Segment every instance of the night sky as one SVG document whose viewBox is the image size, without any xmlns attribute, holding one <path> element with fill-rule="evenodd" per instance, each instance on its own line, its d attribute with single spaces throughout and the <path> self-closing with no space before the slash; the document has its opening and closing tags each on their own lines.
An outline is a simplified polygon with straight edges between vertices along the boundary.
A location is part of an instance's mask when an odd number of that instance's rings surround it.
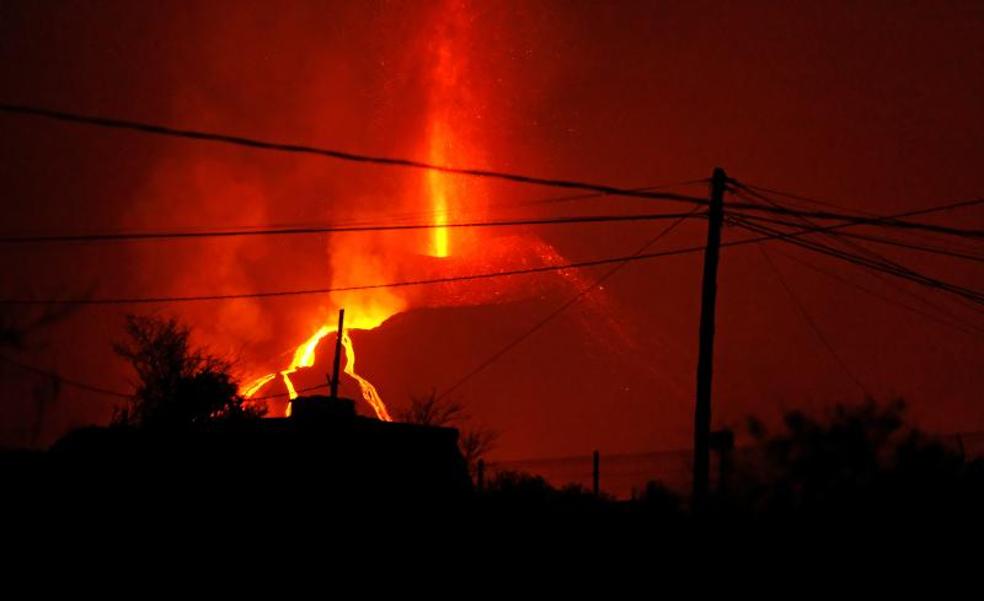
<svg viewBox="0 0 984 601">
<path fill-rule="evenodd" d="M 851 210 L 888 214 L 980 197 L 984 154 L 984 6 L 979 2 L 356 2 L 7 2 L 0 3 L 0 101 L 361 152 L 633 188 L 705 179 L 717 165 L 740 181 L 821 199 Z M 721 251 L 713 424 L 740 428 L 749 414 L 773 421 L 789 408 L 819 411 L 836 403 L 904 397 L 917 424 L 940 433 L 984 431 L 981 309 L 950 296 L 772 241 L 765 246 L 782 282 L 755 244 Z M 426 173 L 107 130 L 0 113 L 0 184 L 4 235 L 207 229 L 326 223 L 419 223 L 434 212 Z M 508 459 L 685 448 L 691 443 L 701 255 L 637 261 L 454 391 L 476 422 L 502 433 L 494 457 Z M 196 341 L 235 360 L 244 380 L 285 368 L 295 348 L 344 304 L 349 312 L 378 302 L 396 313 L 380 328 L 352 332 L 361 372 L 394 409 L 421 394 L 450 387 L 604 272 L 604 268 L 410 289 L 373 296 L 320 297 L 76 308 L 4 355 L 97 387 L 129 392 L 133 375 L 112 351 L 127 311 L 180 316 L 194 328 Z M 449 258 L 428 257 L 426 232 L 0 246 L 0 298 L 60 298 L 221 294 L 393 281 L 628 255 L 667 226 L 659 221 L 452 232 Z M 688 204 L 614 197 L 538 204 L 571 191 L 475 179 L 447 178 L 450 221 L 690 210 Z M 39 377 L 2 365 L 0 445 L 32 444 Z M 40 443 L 48 444 L 72 426 L 106 422 L 119 400 L 65 387 L 46 410 Z M 984 289 L 980 263 L 894 248 L 870 246 L 907 266 L 977 290 Z M 653 251 L 704 244 L 706 221 L 689 220 L 657 243 Z M 967 228 L 984 229 L 984 211 L 978 207 L 920 218 Z M 980 242 L 892 232 L 896 238 L 982 253 Z M 325 343 L 314 368 L 296 376 L 302 386 L 323 381 L 332 345 Z M 40 309 L 4 306 L 8 321 L 30 322 Z M 926 312 L 978 329 L 969 333 L 926 319 Z M 706 197 L 706 183 L 668 189 Z M 856 285 L 916 308 L 917 313 L 858 290 Z M 727 226 L 725 241 L 749 236 Z"/>
</svg>

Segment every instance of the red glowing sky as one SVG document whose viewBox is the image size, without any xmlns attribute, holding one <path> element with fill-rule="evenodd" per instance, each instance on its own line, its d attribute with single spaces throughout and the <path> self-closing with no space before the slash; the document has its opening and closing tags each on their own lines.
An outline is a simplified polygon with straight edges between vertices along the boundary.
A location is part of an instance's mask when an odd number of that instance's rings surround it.
<svg viewBox="0 0 984 601">
<path fill-rule="evenodd" d="M 859 210 L 890 213 L 979 196 L 984 136 L 984 9 L 976 2 L 773 3 L 669 2 L 632 3 L 212 2 L 3 3 L 0 9 L 0 83 L 2 100 L 392 156 L 435 159 L 427 137 L 434 110 L 435 62 L 444 39 L 457 67 L 443 95 L 454 113 L 455 151 L 442 159 L 472 166 L 635 187 L 705 177 L 719 164 L 737 179 L 827 199 Z M 386 219 L 427 208 L 422 174 L 0 116 L 4 233 L 218 227 Z M 690 444 L 700 260 L 696 255 L 636 263 L 607 283 L 604 292 L 570 310 L 455 392 L 477 421 L 502 432 L 497 456 L 509 458 L 679 448 Z M 3 248 L 2 296 L 70 296 L 89 292 L 120 297 L 319 287 L 339 276 L 338 256 L 388 264 L 418 234 L 331 238 L 332 261 L 319 237 Z M 944 432 L 983 430 L 981 337 L 950 330 L 772 254 L 784 277 L 854 376 L 879 398 L 903 395 L 920 425 Z M 811 332 L 756 248 L 735 248 L 722 254 L 715 394 L 715 424 L 740 426 L 749 413 L 772 419 L 788 408 L 818 409 L 862 396 L 858 386 Z M 411 395 L 447 387 L 566 300 L 571 287 L 553 276 L 491 287 L 480 282 L 410 294 L 412 307 L 376 331 L 354 333 L 361 370 L 397 408 Z M 331 307 L 322 298 L 154 307 L 186 318 L 211 348 L 240 357 L 246 370 L 277 369 Z M 124 308 L 84 308 L 31 340 L 19 359 L 88 382 L 126 391 L 128 373 L 111 352 Z M 664 223 L 535 228 L 488 234 L 467 271 L 531 258 L 538 243 L 572 261 L 632 253 Z M 467 218 L 682 209 L 609 198 L 577 203 L 515 206 L 564 192 L 469 180 Z M 33 382 L 4 367 L 1 444 L 25 444 L 34 425 Z M 106 420 L 115 401 L 66 389 L 46 415 L 46 441 L 74 425 Z M 984 286 L 982 270 L 964 261 L 891 252 L 914 267 L 976 289 Z M 890 297 L 904 294 L 862 272 L 821 257 L 815 263 Z M 701 244 L 705 225 L 694 221 L 660 242 L 660 249 Z M 901 284 L 979 326 L 981 314 L 933 293 Z M 980 229 L 984 215 L 977 209 L 936 218 Z M 432 262 L 407 261 L 387 278 L 440 270 Z M 359 263 L 345 277 L 375 279 L 378 270 Z"/>
</svg>

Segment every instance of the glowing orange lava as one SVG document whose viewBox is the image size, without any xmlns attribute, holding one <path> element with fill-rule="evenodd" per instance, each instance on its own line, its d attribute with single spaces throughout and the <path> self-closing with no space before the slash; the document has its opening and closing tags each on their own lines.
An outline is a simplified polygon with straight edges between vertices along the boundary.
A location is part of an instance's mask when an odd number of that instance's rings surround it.
<svg viewBox="0 0 984 601">
<path fill-rule="evenodd" d="M 431 230 L 431 237 L 429 245 L 428 254 L 435 257 L 444 258 L 450 256 L 449 230 L 445 227 L 448 223 L 449 197 L 452 187 L 447 175 L 437 171 L 428 171 L 427 176 L 427 185 L 433 213 L 433 224 L 440 226 Z M 431 127 L 429 159 L 434 164 L 447 164 L 447 143 L 444 135 L 446 127 L 439 121 Z"/>
<path fill-rule="evenodd" d="M 427 117 L 426 154 L 432 164 L 447 165 L 475 160 L 474 145 L 468 143 L 468 124 L 474 117 L 467 85 L 463 85 L 464 75 L 469 71 L 461 46 L 467 38 L 468 17 L 464 3 L 452 0 L 443 7 L 436 25 L 437 30 L 428 43 L 432 61 L 429 67 L 429 105 Z M 346 307 L 346 321 L 342 341 L 347 357 L 344 372 L 358 383 L 363 397 L 381 420 L 391 421 L 390 414 L 374 386 L 355 371 L 356 356 L 348 330 L 353 329 L 372 330 L 394 315 L 406 309 L 407 301 L 393 290 L 379 289 L 339 295 L 331 299 L 335 307 Z M 465 190 L 459 179 L 438 171 L 428 171 L 424 178 L 425 193 L 434 225 L 440 226 L 430 230 L 423 250 L 415 250 L 433 257 L 446 258 L 452 255 L 452 241 L 447 224 Z M 350 243 L 331 249 L 333 284 L 385 280 L 393 265 L 393 259 L 368 245 L 355 245 Z M 299 395 L 290 377 L 300 369 L 313 367 L 316 360 L 316 351 L 322 339 L 338 330 L 333 316 L 320 320 L 321 325 L 294 352 L 289 366 L 279 372 L 270 373 L 254 380 L 244 391 L 245 398 L 251 398 L 279 374 L 292 401 Z M 462 235 L 459 252 L 464 252 L 468 238 Z M 468 189 L 469 197 L 474 197 L 474 190 Z M 290 403 L 285 410 L 290 414 Z"/>
<path fill-rule="evenodd" d="M 344 372 L 356 380 L 360 387 L 363 397 L 372 407 L 376 413 L 378 418 L 384 421 L 393 421 L 386 407 L 378 393 L 373 385 L 355 372 L 355 355 L 352 342 L 347 331 L 343 333 L 342 342 L 345 349 L 347 358 Z"/>
<path fill-rule="evenodd" d="M 374 329 L 387 319 L 402 309 L 402 305 L 394 304 L 388 307 L 377 298 L 375 303 L 366 303 L 367 310 L 350 310 L 346 316 L 345 331 L 341 340 L 346 353 L 346 361 L 344 372 L 355 380 L 359 385 L 364 399 L 372 407 L 378 418 L 384 421 L 393 421 L 382 399 L 373 385 L 355 371 L 356 357 L 354 347 L 348 332 L 352 329 Z M 295 349 L 290 366 L 279 372 L 286 388 L 290 400 L 297 398 L 298 393 L 290 377 L 299 369 L 312 367 L 315 363 L 317 348 L 322 339 L 337 332 L 337 325 L 323 325 L 309 338 Z M 244 389 L 243 397 L 249 399 L 279 374 L 271 373 L 256 379 Z M 291 406 L 288 402 L 285 415 L 290 416 Z"/>
<path fill-rule="evenodd" d="M 471 114 L 468 109 L 467 85 L 463 85 L 463 75 L 467 69 L 467 61 L 460 48 L 467 18 L 464 4 L 457 2 L 449 2 L 444 7 L 438 34 L 434 36 L 431 48 L 432 62 L 430 76 L 427 145 L 428 160 L 433 164 L 446 165 L 472 158 L 460 156 L 466 149 L 462 143 L 460 133 Z M 434 225 L 443 226 L 447 224 L 449 213 L 455 212 L 459 194 L 458 180 L 444 173 L 431 171 L 426 174 L 427 194 L 430 200 Z M 428 252 L 430 256 L 445 258 L 451 255 L 451 242 L 448 228 L 438 227 L 431 230 Z"/>
<path fill-rule="evenodd" d="M 276 377 L 276 373 L 271 373 L 256 379 L 248 386 L 244 390 L 243 396 L 248 399 L 252 397 L 265 385 Z"/>
</svg>

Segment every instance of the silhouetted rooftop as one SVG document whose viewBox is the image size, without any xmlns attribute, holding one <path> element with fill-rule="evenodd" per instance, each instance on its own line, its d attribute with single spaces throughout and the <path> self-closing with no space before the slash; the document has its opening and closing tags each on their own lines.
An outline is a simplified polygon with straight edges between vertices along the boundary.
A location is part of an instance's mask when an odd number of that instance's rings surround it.
<svg viewBox="0 0 984 601">
<path fill-rule="evenodd" d="M 91 427 L 74 431 L 56 443 L 48 453 L 47 462 L 57 475 L 56 482 L 90 491 L 95 497 L 125 490 L 127 495 L 146 494 L 150 500 L 194 498 L 210 498 L 232 503 L 255 503 L 258 510 L 271 507 L 314 508 L 340 504 L 349 505 L 417 502 L 431 504 L 457 503 L 471 494 L 471 481 L 457 445 L 458 433 L 456 429 L 386 422 L 356 415 L 352 400 L 309 397 L 295 400 L 293 417 L 215 422 L 182 430 L 155 430 L 115 427 Z"/>
</svg>

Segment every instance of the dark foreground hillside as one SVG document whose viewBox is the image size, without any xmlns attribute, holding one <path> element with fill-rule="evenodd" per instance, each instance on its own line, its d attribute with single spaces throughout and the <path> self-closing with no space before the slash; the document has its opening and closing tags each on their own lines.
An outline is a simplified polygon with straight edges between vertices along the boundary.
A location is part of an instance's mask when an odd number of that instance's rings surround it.
<svg viewBox="0 0 984 601">
<path fill-rule="evenodd" d="M 527 527 L 625 535 L 747 528 L 763 531 L 848 529 L 854 532 L 943 527 L 965 532 L 980 528 L 984 494 L 984 461 L 967 457 L 964 451 L 904 427 L 901 406 L 840 408 L 824 421 L 790 413 L 782 433 L 755 432 L 760 444 L 735 455 L 728 473 L 722 473 L 705 508 L 693 508 L 687 498 L 654 481 L 629 501 L 593 494 L 581 486 L 555 487 L 539 476 L 504 470 L 474 484 L 458 450 L 455 429 L 384 423 L 334 409 L 306 411 L 302 403 L 293 418 L 221 423 L 177 431 L 149 431 L 128 427 L 90 428 L 71 433 L 45 453 L 4 452 L 2 470 L 8 519 L 21 525 L 41 520 L 112 528 L 199 524 L 215 528 L 278 523 L 296 533 L 383 524 L 472 530 Z"/>
</svg>

